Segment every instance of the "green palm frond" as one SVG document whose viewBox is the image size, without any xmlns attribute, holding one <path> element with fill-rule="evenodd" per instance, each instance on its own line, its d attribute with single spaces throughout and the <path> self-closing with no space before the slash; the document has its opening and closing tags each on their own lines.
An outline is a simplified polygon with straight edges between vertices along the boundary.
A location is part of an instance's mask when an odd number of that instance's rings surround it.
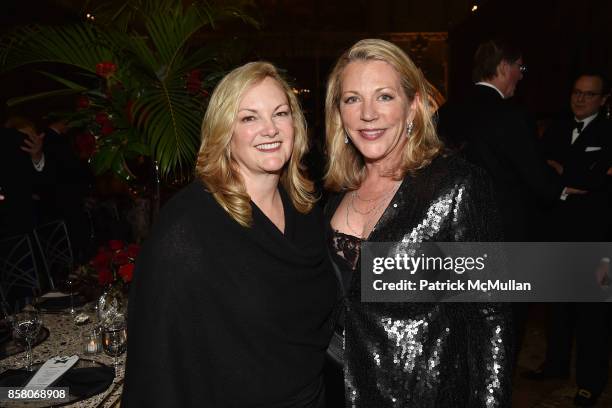
<svg viewBox="0 0 612 408">
<path fill-rule="evenodd" d="M 33 63 L 44 62 L 49 62 L 67 64 L 89 72 L 95 72 L 96 64 L 102 61 L 115 59 L 114 45 L 108 42 L 108 37 L 89 24 L 60 27 L 26 26 L 18 29 L 0 40 L 0 70 L 4 72 Z"/>
<path fill-rule="evenodd" d="M 91 98 L 90 115 L 78 111 L 74 123 L 93 122 L 93 116 L 102 111 L 113 113 L 112 134 L 105 136 L 98 135 L 98 151 L 93 161 L 95 172 L 112 170 L 126 177 L 131 175 L 124 161 L 135 155 L 150 155 L 159 163 L 161 172 L 165 177 L 191 172 L 200 142 L 200 126 L 204 108 L 201 94 L 189 94 L 185 81 L 193 69 L 201 70 L 203 83 L 220 76 L 223 71 L 216 48 L 209 44 L 198 44 L 196 48 L 192 42 L 196 34 L 224 20 L 237 18 L 255 25 L 255 21 L 245 14 L 239 5 L 247 2 L 243 0 L 211 2 L 197 1 L 186 7 L 176 0 L 110 0 L 94 8 L 95 23 L 51 27 L 33 26 L 23 27 L 0 39 L 0 73 L 30 64 L 44 62 L 65 64 L 74 67 L 77 73 L 88 75 L 86 83 L 102 84 L 102 90 L 98 86 L 90 88 L 51 74 L 44 73 L 67 88 L 14 99 L 12 103 L 22 102 L 33 98 L 78 92 Z M 97 64 L 114 64 L 113 73 L 102 78 L 96 75 Z M 92 132 L 99 132 L 102 126 L 94 123 Z M 132 104 L 131 111 L 126 113 L 126 104 Z"/>
</svg>

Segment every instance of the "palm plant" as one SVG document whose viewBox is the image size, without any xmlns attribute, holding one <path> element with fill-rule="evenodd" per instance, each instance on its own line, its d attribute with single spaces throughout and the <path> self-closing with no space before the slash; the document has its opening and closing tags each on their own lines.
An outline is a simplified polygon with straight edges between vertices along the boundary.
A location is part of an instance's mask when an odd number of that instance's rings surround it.
<svg viewBox="0 0 612 408">
<path fill-rule="evenodd" d="M 159 165 L 161 175 L 167 177 L 181 175 L 191 170 L 199 144 L 200 124 L 207 97 L 207 90 L 223 71 L 215 48 L 210 44 L 194 44 L 194 37 L 203 30 L 214 28 L 218 22 L 230 19 L 238 19 L 253 24 L 257 24 L 244 13 L 244 1 L 221 5 L 199 2 L 184 7 L 179 0 L 130 0 L 119 2 L 105 2 L 91 14 L 97 16 L 79 24 L 66 26 L 23 26 L 0 40 L 0 73 L 35 63 L 59 63 L 72 67 L 70 79 L 47 72 L 41 72 L 62 85 L 61 89 L 13 99 L 7 102 L 11 105 L 38 98 L 59 95 L 80 94 L 79 110 L 69 117 L 73 124 L 85 127 L 95 139 L 96 149 L 91 162 L 97 174 L 111 170 L 125 178 L 132 176 L 125 160 L 138 156 L 151 156 Z"/>
</svg>

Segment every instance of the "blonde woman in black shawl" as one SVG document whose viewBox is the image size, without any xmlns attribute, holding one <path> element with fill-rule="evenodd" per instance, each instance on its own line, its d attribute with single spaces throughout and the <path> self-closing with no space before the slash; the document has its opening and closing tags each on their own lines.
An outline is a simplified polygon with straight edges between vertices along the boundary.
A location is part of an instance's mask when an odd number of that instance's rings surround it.
<svg viewBox="0 0 612 408">
<path fill-rule="evenodd" d="M 325 353 L 332 331 L 332 313 L 337 297 L 337 284 L 326 254 L 322 216 L 315 206 L 312 183 L 305 176 L 300 162 L 307 149 L 305 123 L 295 95 L 273 66 L 258 61 L 235 69 L 222 80 L 213 93 L 202 126 L 202 143 L 196 166 L 197 180 L 175 196 L 165 207 L 139 259 L 130 295 L 127 370 L 122 407 L 323 407 L 321 372 Z"/>
</svg>

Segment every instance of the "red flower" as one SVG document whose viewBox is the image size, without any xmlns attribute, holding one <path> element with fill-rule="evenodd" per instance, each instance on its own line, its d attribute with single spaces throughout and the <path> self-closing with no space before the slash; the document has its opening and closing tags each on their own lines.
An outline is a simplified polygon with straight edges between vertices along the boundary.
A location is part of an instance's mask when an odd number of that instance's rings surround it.
<svg viewBox="0 0 612 408">
<path fill-rule="evenodd" d="M 128 263 L 129 259 L 127 253 L 124 251 L 118 251 L 113 258 L 113 264 L 118 265 L 124 265 Z"/>
<path fill-rule="evenodd" d="M 113 276 L 109 268 L 103 268 L 98 271 L 98 281 L 101 286 L 103 286 L 112 283 L 113 279 Z"/>
<path fill-rule="evenodd" d="M 104 268 L 108 268 L 112 257 L 110 253 L 109 252 L 104 250 L 105 251 L 99 251 L 98 253 L 90 262 L 94 268 L 99 271 Z"/>
<path fill-rule="evenodd" d="M 127 255 L 130 259 L 135 260 L 137 257 L 139 253 L 141 248 L 140 245 L 136 244 L 129 244 L 126 251 Z"/>
<path fill-rule="evenodd" d="M 96 145 L 95 137 L 89 132 L 79 133 L 75 138 L 75 142 L 79 157 L 84 158 L 88 158 L 92 156 L 95 151 Z"/>
<path fill-rule="evenodd" d="M 132 281 L 135 266 L 133 263 L 129 263 L 119 267 L 118 273 L 126 283 L 128 283 Z"/>
<path fill-rule="evenodd" d="M 115 73 L 117 69 L 117 65 L 110 61 L 105 61 L 98 63 L 96 66 L 96 74 L 100 76 L 105 78 L 109 78 L 111 76 Z"/>
<path fill-rule="evenodd" d="M 103 125 L 109 122 L 110 122 L 110 120 L 108 114 L 105 112 L 98 112 L 95 117 L 95 122 L 100 125 Z"/>
<path fill-rule="evenodd" d="M 113 251 L 116 251 L 124 248 L 125 245 L 123 241 L 119 240 L 110 240 L 108 244 L 109 244 L 109 248 Z"/>
<path fill-rule="evenodd" d="M 107 122 L 103 124 L 101 130 L 101 134 L 104 136 L 106 136 L 114 132 L 114 128 L 111 122 Z"/>
<path fill-rule="evenodd" d="M 89 98 L 83 95 L 77 98 L 77 107 L 80 109 L 85 109 L 89 107 L 90 106 L 90 102 Z"/>
</svg>

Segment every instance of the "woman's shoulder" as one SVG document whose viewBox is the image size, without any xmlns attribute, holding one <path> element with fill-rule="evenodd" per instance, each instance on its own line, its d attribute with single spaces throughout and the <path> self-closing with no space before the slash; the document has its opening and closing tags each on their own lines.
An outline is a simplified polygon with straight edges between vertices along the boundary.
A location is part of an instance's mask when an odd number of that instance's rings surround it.
<svg viewBox="0 0 612 408">
<path fill-rule="evenodd" d="M 422 174 L 438 180 L 444 184 L 448 184 L 467 183 L 471 184 L 488 183 L 489 178 L 485 171 L 481 168 L 467 161 L 458 155 L 453 153 L 447 153 L 437 156 Z"/>
<path fill-rule="evenodd" d="M 177 234 L 197 233 L 204 224 L 208 231 L 216 225 L 221 219 L 218 213 L 223 210 L 219 207 L 211 193 L 207 191 L 202 182 L 196 180 L 185 187 L 173 196 L 161 209 L 159 216 L 154 225 L 151 236 L 163 236 L 167 239 L 176 238 Z"/>
</svg>

